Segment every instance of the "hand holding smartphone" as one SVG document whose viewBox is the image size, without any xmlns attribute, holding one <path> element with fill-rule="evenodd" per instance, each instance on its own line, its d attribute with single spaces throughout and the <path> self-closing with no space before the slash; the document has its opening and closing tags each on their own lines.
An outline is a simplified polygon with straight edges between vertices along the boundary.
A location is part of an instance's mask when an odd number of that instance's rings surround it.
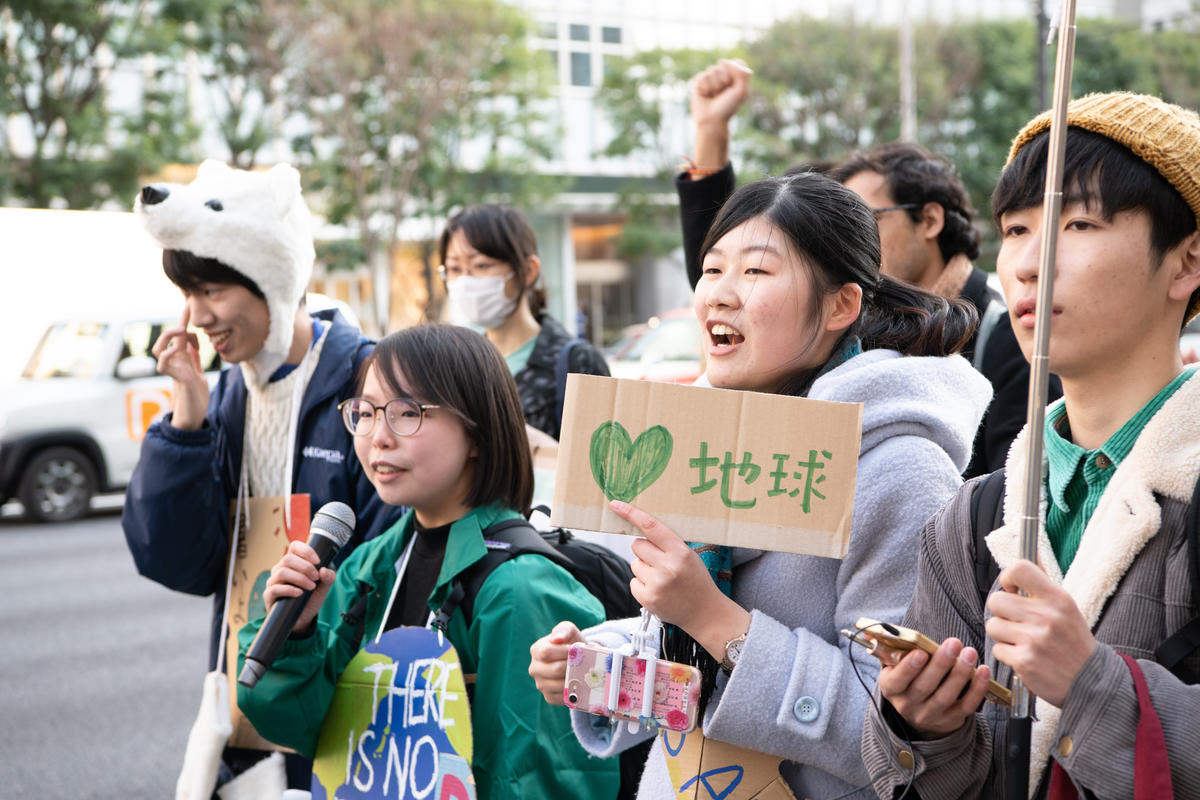
<svg viewBox="0 0 1200 800">
<path fill-rule="evenodd" d="M 914 649 L 920 649 L 932 656 L 938 649 L 938 643 L 916 630 L 863 617 L 857 619 L 855 631 L 842 630 L 841 634 L 847 638 L 865 646 L 870 654 L 874 655 L 886 666 L 894 665 L 908 652 Z M 989 680 L 986 700 L 1005 706 L 1011 705 L 1011 691 L 993 680 Z"/>
<path fill-rule="evenodd" d="M 700 675 L 697 669 L 689 665 L 659 660 L 655 662 L 651 714 L 649 719 L 642 717 L 647 660 L 637 656 L 619 654 L 608 648 L 586 643 L 576 643 L 569 648 L 563 698 L 566 706 L 588 713 L 646 724 L 680 732 L 688 732 L 695 729 L 700 691 Z M 610 710 L 608 699 L 610 695 L 614 659 L 622 658 L 616 707 Z"/>
</svg>

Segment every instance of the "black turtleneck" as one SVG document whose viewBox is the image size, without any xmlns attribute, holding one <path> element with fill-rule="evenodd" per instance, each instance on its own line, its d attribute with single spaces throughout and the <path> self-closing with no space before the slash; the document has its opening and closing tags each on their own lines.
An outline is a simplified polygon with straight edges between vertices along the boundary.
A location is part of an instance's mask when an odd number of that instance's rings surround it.
<svg viewBox="0 0 1200 800">
<path fill-rule="evenodd" d="M 439 575 L 452 523 L 432 528 L 425 528 L 413 515 L 415 540 L 409 562 L 394 604 L 388 617 L 386 628 L 390 629 L 401 626 L 425 627 L 430 613 L 428 600 L 434 589 Z"/>
</svg>

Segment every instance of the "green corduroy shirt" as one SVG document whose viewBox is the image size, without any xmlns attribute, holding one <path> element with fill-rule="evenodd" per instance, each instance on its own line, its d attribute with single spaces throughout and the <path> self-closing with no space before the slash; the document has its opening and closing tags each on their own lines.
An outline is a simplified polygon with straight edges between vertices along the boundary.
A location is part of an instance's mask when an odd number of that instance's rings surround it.
<svg viewBox="0 0 1200 800">
<path fill-rule="evenodd" d="M 1170 397 L 1193 375 L 1194 370 L 1185 370 L 1164 387 L 1099 448 L 1087 450 L 1069 440 L 1070 433 L 1064 401 L 1058 401 L 1048 409 L 1045 421 L 1045 446 L 1048 463 L 1046 486 L 1047 498 L 1046 532 L 1061 570 L 1065 575 L 1077 552 L 1085 529 L 1116 469 L 1128 454 L 1147 423 Z"/>
</svg>

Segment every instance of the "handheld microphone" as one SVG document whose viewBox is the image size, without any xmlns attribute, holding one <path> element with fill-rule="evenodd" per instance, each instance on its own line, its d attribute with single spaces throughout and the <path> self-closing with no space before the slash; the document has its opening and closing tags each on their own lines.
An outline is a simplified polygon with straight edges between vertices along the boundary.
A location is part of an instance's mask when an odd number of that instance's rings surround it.
<svg viewBox="0 0 1200 800">
<path fill-rule="evenodd" d="M 249 649 L 238 682 L 249 688 L 253 688 L 272 664 L 280 648 L 289 635 L 312 594 L 310 589 L 297 597 L 285 597 L 275 603 Z M 334 501 L 326 504 L 318 510 L 311 523 L 308 545 L 316 551 L 320 559 L 318 569 L 327 566 L 340 549 L 352 536 L 356 522 L 355 514 L 346 504 Z"/>
</svg>

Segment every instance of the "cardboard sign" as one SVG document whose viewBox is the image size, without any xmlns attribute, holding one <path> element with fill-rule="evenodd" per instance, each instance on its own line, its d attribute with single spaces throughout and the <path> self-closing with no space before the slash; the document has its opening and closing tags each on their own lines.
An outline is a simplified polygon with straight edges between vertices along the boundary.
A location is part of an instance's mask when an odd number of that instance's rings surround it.
<svg viewBox="0 0 1200 800">
<path fill-rule="evenodd" d="M 622 499 L 654 515 L 688 541 L 843 558 L 849 543 L 861 433 L 862 405 L 793 397 L 571 374 L 567 381 L 552 521 L 564 527 L 638 534 L 608 508 L 609 499 Z"/>
<path fill-rule="evenodd" d="M 233 733 L 229 741 L 231 746 L 262 750 L 285 750 L 262 737 L 236 705 L 237 683 L 238 632 L 248 622 L 265 614 L 263 595 L 270 570 L 284 554 L 291 540 L 307 541 L 311 516 L 309 494 L 292 494 L 290 507 L 291 527 L 285 527 L 284 500 L 282 496 L 249 499 L 249 513 L 242 516 L 229 603 L 225 611 L 228 616 L 229 632 L 226 644 L 226 671 L 229 681 Z M 230 527 L 232 531 L 235 513 L 234 500 L 230 505 Z"/>
<path fill-rule="evenodd" d="M 471 767 L 473 746 L 470 712 L 461 664 L 453 645 L 437 631 L 403 626 L 384 633 L 377 643 L 370 637 L 342 673 L 323 723 L 315 755 L 311 790 L 313 800 L 377 800 L 407 798 L 418 800 L 472 800 L 476 797 Z"/>
<path fill-rule="evenodd" d="M 778 770 L 783 758 L 706 738 L 698 729 L 685 734 L 670 732 L 660 734 L 654 746 L 663 748 L 669 775 L 678 800 L 795 800 L 795 796 Z"/>
</svg>

